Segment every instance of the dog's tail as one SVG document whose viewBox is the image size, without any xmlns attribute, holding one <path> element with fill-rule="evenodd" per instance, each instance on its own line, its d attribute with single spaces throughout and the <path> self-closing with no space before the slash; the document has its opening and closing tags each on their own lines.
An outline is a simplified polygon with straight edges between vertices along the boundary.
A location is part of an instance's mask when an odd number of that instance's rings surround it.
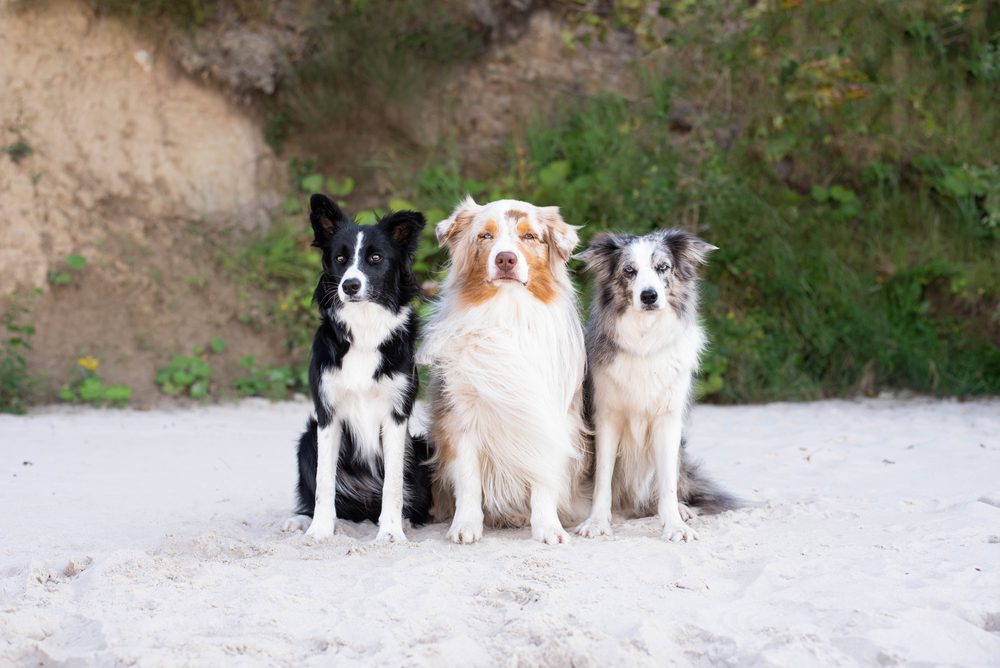
<svg viewBox="0 0 1000 668">
<path fill-rule="evenodd" d="M 685 444 L 682 442 L 680 471 L 678 491 L 681 502 L 699 508 L 704 514 L 716 514 L 729 510 L 736 509 L 742 505 L 740 499 L 724 491 L 703 472 L 700 462 L 693 461 L 687 456 Z"/>
</svg>

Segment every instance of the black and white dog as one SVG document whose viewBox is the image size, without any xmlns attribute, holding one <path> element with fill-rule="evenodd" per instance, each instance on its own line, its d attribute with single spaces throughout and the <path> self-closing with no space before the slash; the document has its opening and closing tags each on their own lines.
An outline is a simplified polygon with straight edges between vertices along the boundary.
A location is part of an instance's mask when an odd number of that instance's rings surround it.
<svg viewBox="0 0 1000 668">
<path fill-rule="evenodd" d="M 665 540 L 696 540 L 697 534 L 684 522 L 693 515 L 685 503 L 715 513 L 735 505 L 733 499 L 714 488 L 683 456 L 682 432 L 693 393 L 693 378 L 707 340 L 698 320 L 698 269 L 715 247 L 682 230 L 667 230 L 642 236 L 599 234 L 579 256 L 594 275 L 594 296 L 586 333 L 588 368 L 585 391 L 588 417 L 595 432 L 594 498 L 590 517 L 576 529 L 583 536 L 610 535 L 612 506 L 629 516 L 640 517 L 658 513 Z"/>
<path fill-rule="evenodd" d="M 285 524 L 286 531 L 308 527 L 308 536 L 322 539 L 334 533 L 336 518 L 379 522 L 378 541 L 404 541 L 402 517 L 418 524 L 430 520 L 431 477 L 425 463 L 430 457 L 426 440 L 409 434 L 408 426 L 419 384 L 414 354 L 418 322 L 410 303 L 419 291 L 410 268 L 425 220 L 419 212 L 401 211 L 389 214 L 373 226 L 355 225 L 329 197 L 312 195 L 310 219 L 314 233 L 313 245 L 321 250 L 323 271 L 314 295 L 323 320 L 314 338 L 309 376 L 315 412 L 298 444 L 298 514 Z"/>
</svg>

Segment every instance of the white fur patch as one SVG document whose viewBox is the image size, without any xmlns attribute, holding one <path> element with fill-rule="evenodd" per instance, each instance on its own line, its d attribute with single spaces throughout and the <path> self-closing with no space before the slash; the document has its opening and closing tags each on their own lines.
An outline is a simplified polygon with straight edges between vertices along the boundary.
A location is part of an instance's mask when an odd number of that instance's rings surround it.
<svg viewBox="0 0 1000 668">
<path fill-rule="evenodd" d="M 646 305 L 641 301 L 641 296 L 644 291 L 653 290 L 656 295 L 656 300 L 650 307 L 658 310 L 665 308 L 667 304 L 664 285 L 660 275 L 655 268 L 656 261 L 654 257 L 657 250 L 656 242 L 643 236 L 633 242 L 627 249 L 631 264 L 636 270 L 636 275 L 633 280 L 632 293 L 632 304 L 635 309 L 643 309 Z"/>
<path fill-rule="evenodd" d="M 320 390 L 323 402 L 353 435 L 357 446 L 356 455 L 372 464 L 382 457 L 380 439 L 382 423 L 395 410 L 402 413 L 401 401 L 410 379 L 405 373 L 385 376 L 376 381 L 374 377 L 382 358 L 378 348 L 395 330 L 404 325 L 411 313 L 408 306 L 395 315 L 378 304 L 368 302 L 346 303 L 336 315 L 351 331 L 352 343 L 339 368 L 326 369 L 320 381 Z"/>
</svg>

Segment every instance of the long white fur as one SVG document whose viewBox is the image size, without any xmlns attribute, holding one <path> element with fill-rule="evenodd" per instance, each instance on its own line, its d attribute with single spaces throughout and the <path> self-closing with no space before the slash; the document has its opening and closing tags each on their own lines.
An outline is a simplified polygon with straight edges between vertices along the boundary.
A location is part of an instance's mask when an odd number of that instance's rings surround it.
<svg viewBox="0 0 1000 668">
<path fill-rule="evenodd" d="M 349 429 L 356 443 L 355 457 L 363 458 L 373 467 L 380 458 L 384 463 L 382 504 L 377 541 L 406 541 L 402 528 L 403 472 L 407 431 L 406 422 L 397 426 L 392 418 L 393 411 L 402 412 L 401 399 L 408 379 L 401 374 L 384 377 L 376 381 L 374 376 L 381 358 L 378 348 L 391 334 L 407 322 L 412 310 L 407 306 L 395 314 L 376 303 L 366 301 L 348 302 L 341 289 L 342 306 L 332 313 L 351 333 L 351 347 L 343 359 L 341 369 L 328 369 L 319 382 L 322 400 L 334 416 L 331 424 L 317 431 L 317 479 L 315 511 L 307 535 L 323 539 L 334 533 L 336 520 L 335 507 L 337 467 L 343 429 Z M 357 296 L 364 298 L 367 288 L 367 279 L 358 267 L 364 232 L 358 234 L 352 265 L 342 278 L 360 278 L 362 285 Z"/>
<path fill-rule="evenodd" d="M 456 511 L 448 537 L 457 542 L 473 542 L 481 538 L 485 514 L 493 523 L 531 524 L 533 537 L 548 543 L 568 542 L 557 511 L 571 507 L 571 471 L 581 447 L 581 388 L 585 362 L 585 350 L 575 293 L 562 261 L 553 271 L 558 286 L 556 299 L 546 305 L 517 283 L 500 283 L 501 293 L 469 309 L 458 304 L 456 285 L 458 272 L 450 271 L 416 359 L 444 377 L 445 400 L 452 404 L 453 416 L 462 419 L 464 437 L 457 443 L 455 460 L 442 464 L 455 492 Z M 539 208 L 525 202 L 505 200 L 479 206 L 469 197 L 436 229 L 441 240 L 459 215 L 474 215 L 473 228 L 466 234 L 473 234 L 489 217 L 503 226 L 504 212 L 514 209 L 528 213 L 531 224 L 540 230 Z M 571 250 L 577 241 L 575 229 L 569 228 L 570 239 L 550 240 Z M 461 266 L 468 258 L 452 256 L 453 267 Z M 528 266 L 522 256 L 517 265 Z"/>
<path fill-rule="evenodd" d="M 590 517 L 576 529 L 584 536 L 611 535 L 611 503 L 644 506 L 655 500 L 664 538 L 671 541 L 697 540 L 697 534 L 683 520 L 677 494 L 681 433 L 691 394 L 693 376 L 707 339 L 696 319 L 678 318 L 674 310 L 667 305 L 661 281 L 656 277 L 653 245 L 641 238 L 627 249 L 637 271 L 632 306 L 619 319 L 614 333 L 619 350 L 612 362 L 592 369 L 596 459 L 593 504 Z M 657 310 L 642 311 L 638 296 L 646 288 L 657 289 Z"/>
</svg>

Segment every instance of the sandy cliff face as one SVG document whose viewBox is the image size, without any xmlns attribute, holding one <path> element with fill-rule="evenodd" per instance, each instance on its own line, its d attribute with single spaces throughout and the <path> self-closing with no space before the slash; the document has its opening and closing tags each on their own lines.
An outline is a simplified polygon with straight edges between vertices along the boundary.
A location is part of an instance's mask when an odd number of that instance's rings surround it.
<svg viewBox="0 0 1000 668">
<path fill-rule="evenodd" d="M 264 224 L 275 201 L 276 163 L 255 122 L 217 93 L 186 78 L 152 48 L 114 21 L 95 18 L 83 2 L 62 2 L 35 11 L 0 9 L 0 146 L 30 147 L 31 153 L 17 161 L 0 155 L 0 275 L 4 289 L 43 285 L 50 264 L 76 251 L 97 259 L 103 238 L 109 233 L 133 233 L 130 220 L 156 221 L 171 226 L 182 220 L 253 227 Z"/>
</svg>

